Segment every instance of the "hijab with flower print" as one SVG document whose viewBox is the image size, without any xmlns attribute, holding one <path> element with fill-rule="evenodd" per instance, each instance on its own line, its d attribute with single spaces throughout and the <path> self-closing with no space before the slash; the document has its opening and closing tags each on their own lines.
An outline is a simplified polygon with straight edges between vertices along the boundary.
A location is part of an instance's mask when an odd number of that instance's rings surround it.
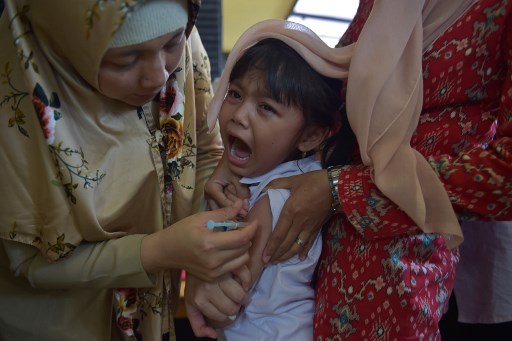
<svg viewBox="0 0 512 341">
<path fill-rule="evenodd" d="M 83 241 L 102 241 L 130 234 L 149 234 L 162 229 L 174 219 L 175 204 L 184 208 L 177 217 L 189 214 L 195 177 L 187 171 L 194 172 L 196 140 L 194 90 L 194 72 L 191 63 L 194 42 L 188 39 L 178 66 L 157 98 L 139 109 L 106 97 L 99 92 L 98 77 L 101 60 L 117 31 L 132 12 L 143 6 L 145 0 L 73 0 L 71 5 L 70 0 L 6 0 L 4 12 L 0 20 L 0 163 L 0 186 L 3 194 L 0 199 L 0 237 L 34 246 L 51 262 L 67 256 Z M 150 288 L 153 296 L 161 299 L 157 310 L 150 307 L 139 327 L 151 335 L 148 339 L 162 339 L 154 325 L 164 326 L 164 333 L 169 331 L 172 308 L 167 305 L 176 303 L 175 281 L 175 273 L 160 273 L 156 288 Z M 186 36 L 197 35 L 194 25 L 201 0 L 182 0 L 187 2 L 188 14 Z M 129 314 L 141 317 L 136 301 L 137 291 L 115 290 L 115 298 L 124 302 L 130 301 Z M 179 196 L 187 197 L 187 203 L 176 203 Z M 205 78 L 204 91 L 209 92 L 209 79 Z M 124 333 L 129 336 L 134 331 L 128 330 Z"/>
<path fill-rule="evenodd" d="M 370 167 L 373 180 L 380 190 L 406 212 L 424 232 L 444 233 L 447 246 L 453 248 L 462 242 L 462 232 L 446 192 L 427 160 L 410 146 L 411 137 L 417 125 L 422 105 L 422 53 L 432 42 L 473 4 L 476 0 L 375 0 L 372 11 L 356 43 L 340 48 L 330 48 L 314 33 L 303 25 L 281 20 L 269 20 L 261 22 L 248 29 L 239 39 L 231 51 L 217 89 L 217 93 L 225 93 L 228 87 L 229 75 L 234 65 L 247 48 L 268 37 L 281 40 L 297 51 L 317 72 L 329 77 L 347 80 L 347 113 L 351 127 L 356 135 L 364 164 Z M 222 96 L 215 96 L 209 108 L 208 121 L 210 128 L 214 126 L 223 100 Z"/>
<path fill-rule="evenodd" d="M 65 0 L 38 1 L 34 0 L 6 0 L 1 39 L 1 112 L 4 122 L 1 126 L 2 147 L 0 157 L 4 165 L 0 181 L 4 193 L 14 193 L 1 199 L 0 237 L 12 239 L 38 247 L 48 259 L 55 260 L 64 256 L 83 240 L 92 241 L 104 240 L 121 236 L 127 233 L 149 233 L 163 226 L 162 192 L 155 171 L 155 162 L 159 162 L 150 142 L 153 138 L 145 120 L 152 118 L 151 112 L 160 111 L 155 102 L 138 109 L 100 95 L 98 77 L 101 60 L 117 30 L 128 15 L 145 1 L 139 0 L 124 0 L 108 1 L 86 0 L 74 1 L 72 6 Z M 168 106 L 165 110 L 176 109 L 175 94 L 182 100 L 183 86 L 185 82 L 183 72 L 177 72 L 168 79 L 168 91 L 161 94 L 162 102 Z M 145 214 L 143 218 L 130 214 L 133 205 L 157 208 L 154 214 Z M 191 32 L 199 4 L 190 0 L 187 36 Z M 172 113 L 161 111 L 163 120 Z M 185 57 L 177 70 L 184 69 Z M 137 202 L 126 200 L 136 196 Z M 141 111 L 146 113 L 144 120 Z"/>
</svg>

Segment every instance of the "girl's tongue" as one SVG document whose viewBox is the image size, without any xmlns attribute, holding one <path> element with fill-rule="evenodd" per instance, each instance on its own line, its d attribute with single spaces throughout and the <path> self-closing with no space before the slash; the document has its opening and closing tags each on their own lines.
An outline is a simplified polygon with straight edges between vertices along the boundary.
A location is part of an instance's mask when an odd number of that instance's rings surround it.
<svg viewBox="0 0 512 341">
<path fill-rule="evenodd" d="M 246 144 L 241 140 L 237 138 L 233 138 L 232 142 L 231 143 L 231 149 L 230 151 L 231 155 L 241 160 L 245 160 L 249 158 L 252 153 L 248 145 Z"/>
</svg>

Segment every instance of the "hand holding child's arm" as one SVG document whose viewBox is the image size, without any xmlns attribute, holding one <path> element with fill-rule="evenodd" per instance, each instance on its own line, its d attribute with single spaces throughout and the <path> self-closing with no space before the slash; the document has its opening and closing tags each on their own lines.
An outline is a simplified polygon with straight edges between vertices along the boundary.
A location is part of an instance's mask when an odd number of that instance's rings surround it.
<svg viewBox="0 0 512 341">
<path fill-rule="evenodd" d="M 291 195 L 285 204 L 275 228 L 267 244 L 263 254 L 263 262 L 279 262 L 288 259 L 298 253 L 301 259 L 305 258 L 323 224 L 327 221 L 332 214 L 331 210 L 332 198 L 327 175 L 327 171 L 324 169 L 299 175 L 283 178 L 275 179 L 269 184 L 268 188 L 283 188 L 291 190 Z M 298 238 L 306 242 L 302 248 L 294 241 Z"/>
</svg>

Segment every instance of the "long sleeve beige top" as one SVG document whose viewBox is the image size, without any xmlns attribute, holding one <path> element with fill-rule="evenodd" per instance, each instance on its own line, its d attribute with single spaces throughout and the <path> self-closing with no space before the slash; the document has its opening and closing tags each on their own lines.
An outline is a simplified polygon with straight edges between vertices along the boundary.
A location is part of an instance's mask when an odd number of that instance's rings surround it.
<svg viewBox="0 0 512 341">
<path fill-rule="evenodd" d="M 98 3 L 94 0 L 76 0 L 71 7 L 66 0 L 56 0 L 51 3 L 34 0 L 9 0 L 0 21 L 0 62 L 1 70 L 0 97 L 19 93 L 0 106 L 1 117 L 24 116 L 11 125 L 0 124 L 0 173 L 2 193 L 0 200 L 0 340 L 116 340 L 126 338 L 115 323 L 118 288 L 136 288 L 137 315 L 143 340 L 161 340 L 161 334 L 168 332 L 174 337 L 172 314 L 179 295 L 179 269 L 148 275 L 141 266 L 140 251 L 142 238 L 206 207 L 203 195 L 204 185 L 221 156 L 223 149 L 218 129 L 208 134 L 205 110 L 212 96 L 209 61 L 196 29 L 191 30 L 179 67 L 171 77 L 167 90 L 174 88 L 184 102 L 177 105 L 177 113 L 162 113 L 158 100 L 143 106 L 141 117 L 136 109 L 117 104 L 101 95 L 94 89 L 97 70 L 81 73 L 88 68 L 67 65 L 66 61 L 74 59 L 102 58 L 101 46 L 108 47 L 108 25 L 98 25 L 104 20 L 116 26 L 120 17 L 118 1 L 106 2 L 90 27 L 74 24 L 86 22 L 82 17 Z M 54 128 L 55 141 L 49 141 L 28 95 L 37 93 L 34 89 L 45 92 L 50 102 L 45 109 L 62 113 Z M 87 165 L 78 175 L 67 172 L 78 155 Z M 70 38 L 76 48 L 70 56 L 64 56 L 55 44 L 68 44 Z M 32 56 L 27 68 L 20 60 L 19 48 Z M 167 143 L 176 143 L 175 154 L 162 155 Z M 165 176 L 164 163 L 175 169 L 172 177 Z M 55 160 L 63 172 L 56 178 Z M 62 190 L 67 181 L 78 186 Z M 31 13 L 46 13 L 37 20 Z M 83 39 L 85 29 L 92 38 Z M 12 39 L 15 35 L 23 36 L 19 41 Z M 61 103 L 53 101 L 57 94 Z M 175 130 L 169 129 L 169 125 L 180 128 Z M 31 26 L 24 25 L 30 19 Z"/>
</svg>

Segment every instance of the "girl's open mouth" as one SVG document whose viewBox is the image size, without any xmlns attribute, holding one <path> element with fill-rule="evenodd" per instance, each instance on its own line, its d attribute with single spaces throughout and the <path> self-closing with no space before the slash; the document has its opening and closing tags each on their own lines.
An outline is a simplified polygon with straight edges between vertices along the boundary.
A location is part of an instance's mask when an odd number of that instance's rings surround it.
<svg viewBox="0 0 512 341">
<path fill-rule="evenodd" d="M 246 161 L 249 159 L 252 154 L 252 152 L 250 148 L 245 142 L 238 138 L 231 136 L 229 138 L 229 154 L 233 160 L 234 159 L 235 159 L 239 161 Z"/>
</svg>

